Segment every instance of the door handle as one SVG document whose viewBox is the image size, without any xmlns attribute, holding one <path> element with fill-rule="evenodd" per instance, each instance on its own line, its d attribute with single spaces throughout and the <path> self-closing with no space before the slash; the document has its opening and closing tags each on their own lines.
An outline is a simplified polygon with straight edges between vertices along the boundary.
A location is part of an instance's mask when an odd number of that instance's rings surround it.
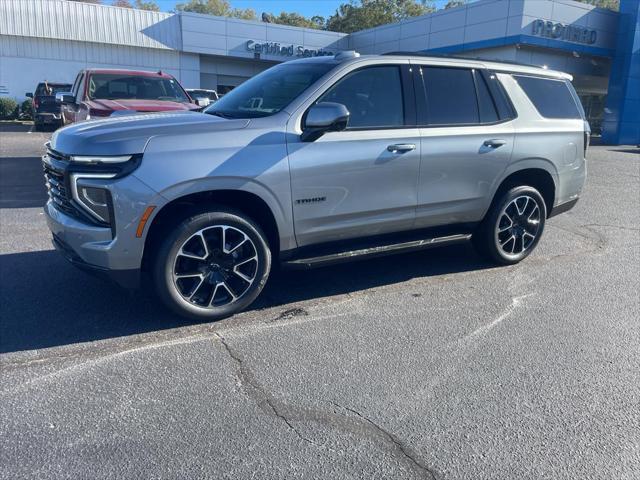
<svg viewBox="0 0 640 480">
<path fill-rule="evenodd" d="M 402 153 L 410 151 L 415 150 L 416 146 L 415 144 L 396 144 L 392 145 L 389 145 L 387 148 L 388 151 L 394 153 Z"/>
<path fill-rule="evenodd" d="M 506 140 L 500 139 L 492 139 L 484 141 L 483 145 L 487 147 L 493 148 L 497 148 L 507 143 Z"/>
</svg>

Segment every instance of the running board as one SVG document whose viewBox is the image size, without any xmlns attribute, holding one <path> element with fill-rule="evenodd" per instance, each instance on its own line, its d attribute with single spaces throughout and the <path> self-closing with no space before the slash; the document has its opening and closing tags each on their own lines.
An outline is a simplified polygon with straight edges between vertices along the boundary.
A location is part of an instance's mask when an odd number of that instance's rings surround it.
<svg viewBox="0 0 640 480">
<path fill-rule="evenodd" d="M 400 253 L 404 253 L 440 246 L 466 242 L 471 239 L 472 234 L 457 234 L 446 236 L 423 239 L 405 242 L 385 245 L 375 246 L 348 251 L 332 253 L 326 255 L 295 259 L 285 261 L 281 264 L 284 268 L 295 269 L 305 269 L 331 265 L 339 263 Z"/>
</svg>

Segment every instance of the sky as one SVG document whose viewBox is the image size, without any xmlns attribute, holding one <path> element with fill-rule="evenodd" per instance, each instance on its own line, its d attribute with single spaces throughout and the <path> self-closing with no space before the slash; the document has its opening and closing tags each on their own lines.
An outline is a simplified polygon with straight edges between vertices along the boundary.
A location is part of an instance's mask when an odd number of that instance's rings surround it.
<svg viewBox="0 0 640 480">
<path fill-rule="evenodd" d="M 257 12 L 258 16 L 263 12 L 278 14 L 282 11 L 296 12 L 308 17 L 319 15 L 324 17 L 328 17 L 334 13 L 340 4 L 348 2 L 345 0 L 230 0 L 231 5 L 236 8 L 251 8 Z M 186 3 L 187 0 L 155 0 L 163 11 L 169 11 L 173 9 L 176 3 Z M 435 0 L 436 8 L 442 8 L 447 0 Z"/>
</svg>

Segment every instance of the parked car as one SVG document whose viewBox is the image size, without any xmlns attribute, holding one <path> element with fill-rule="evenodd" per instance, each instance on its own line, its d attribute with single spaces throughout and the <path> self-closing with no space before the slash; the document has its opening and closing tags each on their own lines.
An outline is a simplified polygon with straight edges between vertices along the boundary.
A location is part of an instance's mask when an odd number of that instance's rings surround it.
<svg viewBox="0 0 640 480">
<path fill-rule="evenodd" d="M 201 89 L 186 89 L 187 93 L 194 99 L 199 99 L 197 98 L 205 99 L 208 105 L 215 102 L 220 98 L 215 90 Z"/>
<path fill-rule="evenodd" d="M 161 71 L 156 72 L 123 70 L 87 69 L 79 72 L 70 91 L 57 94 L 57 99 L 62 105 L 64 125 L 79 121 L 135 112 L 187 111 L 197 111 L 205 105 L 198 105 L 186 92 L 174 77 Z"/>
<path fill-rule="evenodd" d="M 270 68 L 230 92 L 203 113 L 137 116 L 124 121 L 113 119 L 67 127 L 54 135 L 43 163 L 50 197 L 44 211 L 56 245 L 74 265 L 108 275 L 127 287 L 138 285 L 142 272 L 149 275 L 161 299 L 182 316 L 218 320 L 248 307 L 263 289 L 274 261 L 297 269 L 472 240 L 483 256 L 499 264 L 514 264 L 524 259 L 538 246 L 547 218 L 574 207 L 585 181 L 589 128 L 568 74 L 540 68 L 499 63 L 404 54 L 373 56 L 344 52 L 335 56 L 291 61 Z"/>
<path fill-rule="evenodd" d="M 61 107 L 56 101 L 56 94 L 60 92 L 67 92 L 72 86 L 66 83 L 51 83 L 46 81 L 38 84 L 34 92 L 25 93 L 28 98 L 32 98 L 33 104 L 34 125 L 36 130 L 41 130 L 45 124 L 56 127 L 62 124 Z"/>
</svg>

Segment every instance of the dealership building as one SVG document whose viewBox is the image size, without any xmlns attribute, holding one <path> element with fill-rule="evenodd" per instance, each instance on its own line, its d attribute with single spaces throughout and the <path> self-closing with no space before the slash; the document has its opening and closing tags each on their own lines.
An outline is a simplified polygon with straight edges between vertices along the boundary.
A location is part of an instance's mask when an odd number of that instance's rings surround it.
<svg viewBox="0 0 640 480">
<path fill-rule="evenodd" d="M 339 33 L 183 12 L 177 14 L 153 12 L 59 0 L 0 0 L 0 96 L 10 96 L 20 100 L 42 80 L 72 83 L 79 69 L 93 67 L 161 70 L 172 74 L 187 88 L 206 88 L 225 93 L 245 80 L 276 63 L 302 57 L 333 54 L 345 50 L 355 50 L 363 54 L 402 51 L 454 55 L 534 64 L 570 73 L 594 130 L 602 133 L 604 142 L 615 144 L 640 144 L 640 0 L 621 0 L 620 12 L 609 11 L 571 0 L 480 0 L 467 5 L 347 35 Z"/>
</svg>

